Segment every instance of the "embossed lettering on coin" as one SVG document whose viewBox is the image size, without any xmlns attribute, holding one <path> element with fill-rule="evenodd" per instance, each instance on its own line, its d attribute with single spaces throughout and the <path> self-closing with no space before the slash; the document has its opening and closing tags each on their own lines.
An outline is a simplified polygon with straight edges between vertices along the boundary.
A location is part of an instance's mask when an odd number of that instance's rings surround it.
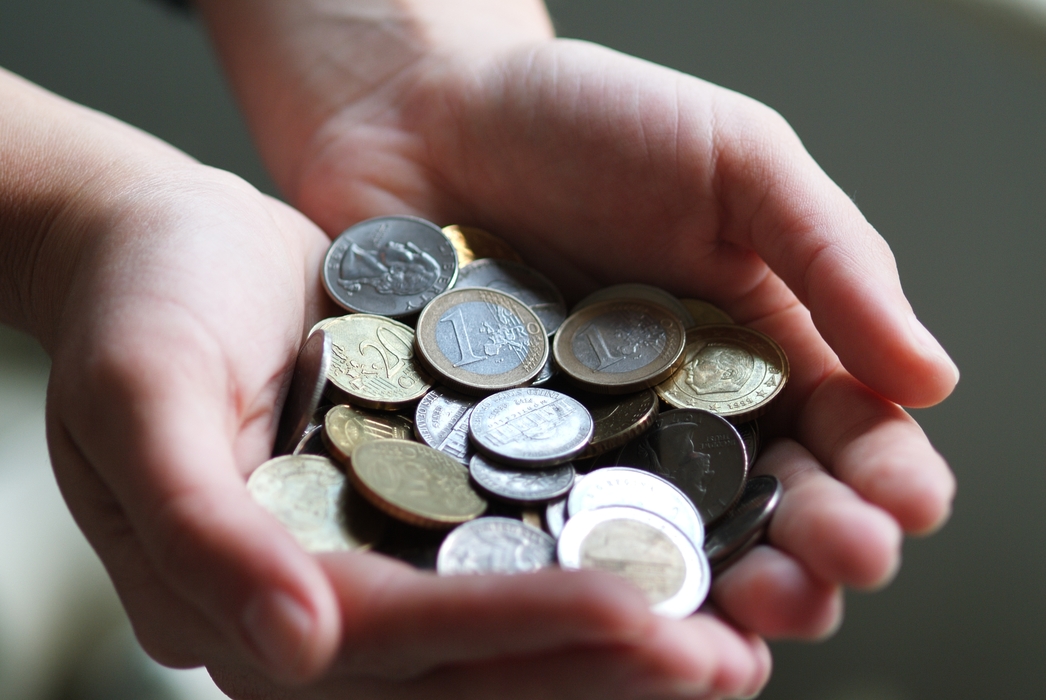
<svg viewBox="0 0 1046 700">
<path fill-rule="evenodd" d="M 529 387 L 501 392 L 488 397 L 477 404 L 469 420 L 470 436 L 477 448 L 497 461 L 524 466 L 540 467 L 565 462 L 585 448 L 592 435 L 593 422 L 586 408 L 579 402 L 561 393 L 545 389 Z"/>
<path fill-rule="evenodd" d="M 441 575 L 480 574 L 497 573 L 506 574 L 527 573 L 552 565 L 555 560 L 555 541 L 547 534 L 517 520 L 499 517 L 484 517 L 461 525 L 449 534 L 440 549 L 437 561 L 437 571 Z"/>
<path fill-rule="evenodd" d="M 524 303 L 539 317 L 549 336 L 555 332 L 566 317 L 566 304 L 558 289 L 543 275 L 524 264 L 506 260 L 498 260 L 489 258 L 476 261 L 461 269 L 455 288 L 481 287 L 495 289 L 515 297 Z"/>
<path fill-rule="evenodd" d="M 474 451 L 468 436 L 468 420 L 476 403 L 476 399 L 440 388 L 433 388 L 419 403 L 416 409 L 414 427 L 417 438 L 426 444 L 447 454 L 463 464 L 468 464 Z"/>
</svg>

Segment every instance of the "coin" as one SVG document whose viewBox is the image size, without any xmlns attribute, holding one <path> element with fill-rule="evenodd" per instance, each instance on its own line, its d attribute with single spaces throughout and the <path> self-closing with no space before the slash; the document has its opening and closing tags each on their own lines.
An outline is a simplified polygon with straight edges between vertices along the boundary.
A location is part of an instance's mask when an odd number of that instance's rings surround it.
<svg viewBox="0 0 1046 700">
<path fill-rule="evenodd" d="M 523 509 L 521 513 L 521 521 L 526 524 L 537 529 L 541 530 L 542 526 L 542 514 L 540 510 L 531 509 Z"/>
<path fill-rule="evenodd" d="M 483 513 L 488 503 L 471 488 L 467 468 L 445 454 L 425 445 L 403 440 L 374 440 L 357 446 L 352 453 L 351 466 L 348 472 L 353 483 L 368 500 L 381 510 L 401 520 L 422 527 L 445 528 L 473 519 Z"/>
<path fill-rule="evenodd" d="M 579 513 L 568 520 L 558 541 L 557 550 L 560 566 L 569 569 L 598 569 L 623 576 L 644 592 L 653 612 L 669 617 L 681 619 L 695 612 L 707 596 L 711 579 L 709 564 L 703 553 L 693 545 L 689 539 L 663 518 L 643 510 L 627 507 L 608 507 Z"/>
<path fill-rule="evenodd" d="M 527 306 L 513 297 L 494 290 L 475 288 L 454 289 L 437 297 L 420 314 L 417 325 L 416 344 L 419 359 L 443 382 L 464 393 L 481 395 L 528 384 L 539 374 L 548 357 L 548 340 L 541 322 Z"/>
<path fill-rule="evenodd" d="M 323 426 L 314 426 L 306 432 L 292 452 L 291 455 L 315 455 L 327 458 L 333 459 L 324 443 L 323 437 L 324 431 Z"/>
<path fill-rule="evenodd" d="M 701 517 L 693 504 L 684 493 L 669 482 L 648 472 L 627 467 L 611 467 L 593 471 L 580 479 L 571 491 L 567 503 L 567 513 L 572 517 L 583 511 L 610 506 L 628 506 L 648 511 L 658 515 L 673 524 L 699 549 L 703 546 L 705 535 Z"/>
<path fill-rule="evenodd" d="M 367 441 L 379 439 L 397 439 L 410 440 L 413 436 L 413 424 L 408 418 L 394 414 L 380 414 L 368 412 L 346 405 L 340 405 L 333 408 L 327 413 L 324 423 L 324 441 L 331 454 L 340 462 L 347 464 L 355 447 Z"/>
<path fill-rule="evenodd" d="M 594 432 L 589 444 L 577 459 L 583 459 L 596 456 L 621 446 L 637 435 L 643 432 L 652 425 L 659 412 L 659 399 L 653 390 L 648 389 L 631 395 L 607 397 L 588 394 L 578 398 L 589 411 L 594 421 Z"/>
<path fill-rule="evenodd" d="M 477 403 L 469 420 L 469 435 L 477 448 L 496 461 L 526 467 L 540 467 L 563 463 L 579 453 L 587 446 L 593 431 L 593 421 L 587 409 L 579 402 L 562 393 L 540 388 L 527 387 L 505 391 L 490 396 Z"/>
<path fill-rule="evenodd" d="M 528 266 L 518 262 L 488 258 L 475 261 L 462 268 L 454 288 L 488 288 L 503 292 L 517 298 L 529 307 L 540 319 L 548 335 L 553 335 L 566 317 L 566 304 L 561 293 L 548 278 Z"/>
<path fill-rule="evenodd" d="M 416 408 L 414 426 L 415 434 L 420 441 L 447 454 L 463 464 L 467 465 L 474 451 L 468 437 L 468 419 L 477 400 L 439 387 L 436 387 L 423 397 Z"/>
<path fill-rule="evenodd" d="M 748 467 L 751 469 L 758 454 L 760 441 L 760 432 L 758 422 L 754 420 L 734 425 L 740 435 L 745 446 Z"/>
<path fill-rule="evenodd" d="M 373 512 L 369 505 L 353 498 L 345 476 L 329 459 L 311 455 L 294 455 L 274 458 L 258 467 L 247 480 L 247 489 L 252 498 L 283 524 L 304 550 L 311 552 L 320 552 L 368 549 L 379 539 L 384 520 L 382 515 Z"/>
<path fill-rule="evenodd" d="M 693 409 L 678 409 L 663 412 L 649 431 L 624 446 L 612 459 L 615 465 L 639 468 L 658 475 L 675 485 L 693 502 L 707 528 L 733 505 L 742 492 L 747 474 L 747 459 L 745 447 L 736 429 L 724 419 L 710 412 Z"/>
<path fill-rule="evenodd" d="M 554 339 L 553 352 L 557 365 L 570 380 L 582 388 L 596 393 L 611 394 L 632 393 L 657 384 L 672 375 L 682 362 L 685 337 L 684 326 L 674 314 L 655 303 L 639 300 L 597 302 L 574 313 L 561 326 Z"/>
<path fill-rule="evenodd" d="M 300 349 L 296 361 L 287 396 L 281 414 L 274 446 L 274 454 L 286 454 L 292 451 L 306 431 L 310 420 L 319 405 L 332 359 L 332 348 L 331 341 L 325 332 L 320 331 L 310 334 Z"/>
<path fill-rule="evenodd" d="M 735 325 L 717 325 L 694 328 L 687 333 L 685 360 L 680 369 L 655 389 L 660 397 L 675 408 L 701 408 L 739 422 L 757 417 L 782 390 L 789 376 L 789 366 L 784 351 L 769 337 L 752 329 Z"/>
<path fill-rule="evenodd" d="M 695 327 L 706 325 L 714 325 L 731 324 L 735 323 L 729 315 L 715 306 L 707 302 L 694 299 L 679 299 L 680 303 L 685 307 L 690 314 L 693 320 L 687 327 L 687 331 Z"/>
<path fill-rule="evenodd" d="M 471 458 L 469 470 L 473 480 L 484 490 L 492 495 L 514 502 L 529 503 L 541 503 L 553 500 L 569 492 L 574 483 L 575 473 L 574 467 L 569 463 L 559 465 L 545 469 L 535 469 L 517 468 L 492 462 L 478 453 Z"/>
<path fill-rule="evenodd" d="M 447 537 L 440 548 L 437 560 L 437 572 L 442 575 L 481 574 L 512 574 L 532 572 L 550 566 L 555 562 L 556 542 L 547 534 L 518 520 L 498 517 L 483 517 L 464 524 L 454 529 Z"/>
<path fill-rule="evenodd" d="M 443 227 L 442 231 L 454 246 L 460 268 L 476 260 L 486 258 L 493 258 L 523 262 L 519 255 L 504 241 L 482 229 L 469 226 L 452 225 Z"/>
<path fill-rule="evenodd" d="M 546 528 L 551 535 L 558 539 L 561 535 L 562 531 L 567 519 L 567 497 L 563 497 L 549 503 L 546 507 L 544 518 Z"/>
<path fill-rule="evenodd" d="M 390 216 L 366 220 L 347 229 L 333 241 L 326 255 L 323 268 L 323 282 L 330 296 L 336 303 L 349 311 L 395 317 L 407 316 L 416 313 L 434 297 L 453 286 L 458 272 L 457 256 L 450 241 L 435 224 L 416 217 Z"/>
<path fill-rule="evenodd" d="M 418 367 L 414 357 L 414 332 L 408 326 L 388 318 L 367 314 L 356 314 L 339 318 L 325 328 L 332 340 L 332 361 L 326 377 L 336 389 L 337 397 L 361 406 L 378 409 L 396 409 L 419 399 L 431 388 L 431 380 Z"/>
<path fill-rule="evenodd" d="M 708 533 L 704 548 L 705 553 L 713 567 L 719 568 L 731 558 L 740 556 L 760 539 L 783 495 L 782 485 L 776 477 L 769 475 L 755 476 L 748 481 L 738 502 Z"/>
<path fill-rule="evenodd" d="M 637 283 L 624 283 L 603 288 L 587 296 L 574 306 L 572 314 L 595 303 L 612 300 L 643 300 L 657 304 L 673 313 L 687 329 L 695 323 L 688 308 L 677 297 L 662 289 L 652 285 Z"/>
<path fill-rule="evenodd" d="M 529 385 L 538 387 L 548 385 L 557 375 L 556 369 L 550 353 L 544 365 L 538 374 Z"/>
</svg>

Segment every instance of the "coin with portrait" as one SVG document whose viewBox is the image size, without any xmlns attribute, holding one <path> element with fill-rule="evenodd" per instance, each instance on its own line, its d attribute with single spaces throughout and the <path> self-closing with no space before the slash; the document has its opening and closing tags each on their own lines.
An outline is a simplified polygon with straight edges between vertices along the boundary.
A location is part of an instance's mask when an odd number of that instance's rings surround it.
<svg viewBox="0 0 1046 700">
<path fill-rule="evenodd" d="M 514 574 L 531 572 L 553 565 L 556 559 L 556 542 L 547 534 L 518 520 L 500 517 L 482 517 L 455 528 L 447 537 L 440 548 L 437 560 L 437 572 L 441 575 L 484 574 Z"/>
<path fill-rule="evenodd" d="M 543 469 L 520 468 L 497 463 L 479 454 L 472 456 L 469 467 L 471 477 L 478 486 L 491 495 L 510 501 L 520 503 L 544 503 L 563 496 L 571 490 L 575 479 L 575 471 L 573 465 L 566 463 Z"/>
</svg>

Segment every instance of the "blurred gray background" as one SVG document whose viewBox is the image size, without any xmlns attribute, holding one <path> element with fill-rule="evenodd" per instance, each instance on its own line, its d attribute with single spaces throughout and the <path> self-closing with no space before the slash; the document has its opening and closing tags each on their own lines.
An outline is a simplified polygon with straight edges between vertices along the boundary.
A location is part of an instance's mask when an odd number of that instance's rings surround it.
<svg viewBox="0 0 1046 700">
<path fill-rule="evenodd" d="M 693 74 L 763 100 L 788 118 L 816 159 L 856 202 L 893 247 L 909 297 L 926 325 L 944 342 L 964 373 L 958 389 L 949 402 L 915 414 L 959 476 L 959 493 L 953 519 L 939 535 L 905 544 L 905 564 L 893 586 L 875 594 L 849 594 L 847 621 L 833 640 L 818 644 L 776 643 L 774 677 L 763 697 L 823 700 L 912 700 L 920 698 L 1042 697 L 1046 683 L 1046 536 L 1041 507 L 1045 493 L 1043 418 L 1046 264 L 1046 31 L 1033 21 L 1035 0 L 1022 0 L 1030 14 L 969 10 L 969 3 L 886 0 L 551 0 L 560 35 L 589 39 Z M 38 612 L 20 603 L 30 573 L 58 588 L 76 561 L 104 582 L 61 508 L 15 519 L 19 489 L 38 488 L 54 495 L 42 447 L 42 395 L 48 364 L 32 342 L 0 327 L 0 698 L 170 697 L 176 684 L 135 657 L 111 595 L 102 591 L 103 606 L 84 599 L 83 585 L 66 586 L 73 602 Z M 197 25 L 145 0 L 0 0 L 0 66 L 158 135 L 210 164 L 229 169 L 272 192 Z M 76 555 L 36 551 L 33 537 L 59 518 Z M 61 557 L 66 567 L 47 565 L 48 557 Z"/>
</svg>

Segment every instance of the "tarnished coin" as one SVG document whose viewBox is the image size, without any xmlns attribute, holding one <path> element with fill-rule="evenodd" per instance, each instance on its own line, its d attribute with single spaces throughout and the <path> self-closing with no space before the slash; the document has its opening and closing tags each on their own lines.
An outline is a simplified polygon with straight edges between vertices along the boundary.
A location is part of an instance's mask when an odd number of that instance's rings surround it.
<svg viewBox="0 0 1046 700">
<path fill-rule="evenodd" d="M 251 475 L 247 482 L 247 488 L 254 500 L 280 521 L 307 552 L 322 552 L 369 549 L 381 535 L 384 518 L 367 504 L 353 497 L 345 476 L 328 458 L 310 455 L 296 455 L 275 458 L 259 466 Z"/>
<path fill-rule="evenodd" d="M 440 575 L 485 574 L 495 573 L 502 574 L 529 573 L 555 564 L 556 542 L 549 535 L 518 520 L 499 517 L 483 517 L 464 524 L 454 529 L 447 537 L 440 548 L 437 560 L 437 571 Z"/>
<path fill-rule="evenodd" d="M 747 474 L 747 459 L 745 447 L 736 429 L 724 419 L 706 411 L 690 409 L 664 411 L 655 422 L 653 428 L 624 446 L 613 459 L 616 465 L 639 468 L 658 475 L 675 485 L 693 502 L 707 528 L 733 505 L 742 492 Z"/>
<path fill-rule="evenodd" d="M 760 429 L 757 421 L 754 420 L 734 425 L 740 435 L 745 446 L 748 467 L 751 469 L 759 452 L 760 440 Z"/>
<path fill-rule="evenodd" d="M 614 300 L 643 300 L 657 304 L 673 313 L 687 329 L 694 324 L 694 320 L 687 306 L 672 294 L 656 286 L 638 283 L 625 283 L 610 286 L 600 289 L 586 297 L 573 307 L 572 314 L 586 307 L 599 302 Z"/>
<path fill-rule="evenodd" d="M 696 548 L 701 548 L 704 542 L 705 534 L 701 517 L 693 504 L 684 493 L 667 481 L 648 472 L 628 467 L 612 467 L 596 470 L 580 478 L 570 493 L 567 503 L 567 513 L 572 517 L 583 511 L 612 506 L 628 506 L 648 511 L 658 515 L 671 523 L 687 536 Z"/>
<path fill-rule="evenodd" d="M 331 340 L 326 333 L 321 330 L 310 334 L 298 353 L 287 397 L 283 406 L 274 447 L 274 454 L 286 454 L 292 451 L 308 428 L 309 423 L 321 400 L 328 373 L 332 360 L 332 349 Z"/>
<path fill-rule="evenodd" d="M 783 489 L 779 479 L 770 475 L 755 476 L 748 481 L 738 502 L 708 533 L 704 546 L 704 550 L 712 566 L 718 568 L 734 557 L 738 557 L 757 542 L 768 525 L 783 494 Z"/>
<path fill-rule="evenodd" d="M 437 297 L 420 314 L 417 325 L 416 344 L 419 359 L 443 382 L 464 393 L 481 395 L 528 384 L 540 373 L 548 357 L 548 340 L 541 322 L 527 306 L 512 296 L 490 289 L 466 288 L 452 290 Z"/>
<path fill-rule="evenodd" d="M 351 467 L 348 471 L 353 483 L 365 497 L 380 509 L 396 518 L 421 527 L 446 528 L 474 519 L 484 512 L 488 503 L 471 487 L 467 468 L 447 455 L 423 444 L 402 440 L 375 440 L 356 446 L 351 457 Z"/>
<path fill-rule="evenodd" d="M 337 319 L 326 327 L 326 333 L 332 337 L 332 361 L 326 377 L 336 390 L 337 397 L 363 407 L 386 410 L 393 410 L 419 400 L 431 387 L 431 380 L 417 365 L 414 355 L 414 331 L 407 326 L 391 319 L 368 314 L 355 314 Z"/>
<path fill-rule="evenodd" d="M 739 422 L 757 417 L 780 392 L 788 379 L 789 367 L 784 351 L 769 337 L 750 328 L 734 325 L 717 325 L 694 328 L 687 333 L 685 360 L 680 370 L 655 388 L 660 397 L 675 408 L 700 408 Z"/>
<path fill-rule="evenodd" d="M 348 464 L 355 447 L 367 441 L 381 439 L 395 439 L 410 440 L 413 436 L 412 422 L 404 416 L 393 414 L 379 414 L 362 410 L 346 405 L 339 405 L 327 412 L 324 424 L 324 441 L 328 449 L 336 459 L 344 464 Z"/>
<path fill-rule="evenodd" d="M 594 433 L 587 448 L 577 458 L 582 459 L 596 456 L 621 446 L 650 427 L 657 417 L 659 410 L 659 399 L 653 390 L 648 389 L 634 394 L 608 397 L 589 394 L 578 398 L 589 411 L 594 421 Z"/>
<path fill-rule="evenodd" d="M 322 425 L 315 426 L 308 430 L 291 453 L 293 455 L 315 455 L 331 459 L 334 459 L 327 448 L 324 441 L 324 429 Z"/>
<path fill-rule="evenodd" d="M 479 259 L 491 258 L 523 262 L 519 255 L 506 243 L 498 237 L 482 229 L 469 226 L 451 225 L 443 227 L 442 231 L 454 246 L 457 256 L 459 268 Z"/>
<path fill-rule="evenodd" d="M 709 564 L 703 552 L 675 527 L 661 517 L 640 509 L 625 507 L 608 507 L 579 513 L 568 520 L 558 541 L 557 550 L 560 566 L 569 569 L 594 569 L 612 572 L 628 579 L 645 593 L 653 612 L 669 617 L 680 619 L 688 616 L 698 609 L 707 596 L 711 580 Z"/>
<path fill-rule="evenodd" d="M 680 299 L 681 304 L 685 307 L 690 314 L 693 320 L 691 324 L 687 326 L 687 331 L 695 327 L 707 325 L 714 325 L 733 324 L 734 322 L 730 316 L 716 306 L 704 301 L 693 299 Z"/>
<path fill-rule="evenodd" d="M 596 302 L 574 313 L 561 326 L 554 339 L 553 350 L 556 363 L 564 374 L 581 388 L 597 393 L 614 394 L 632 393 L 657 384 L 672 375 L 682 362 L 685 337 L 684 326 L 674 314 L 658 304 L 639 300 Z"/>
<path fill-rule="evenodd" d="M 587 409 L 579 402 L 562 393 L 540 388 L 528 387 L 501 392 L 485 398 L 476 405 L 469 419 L 469 436 L 478 449 L 496 461 L 526 467 L 540 467 L 563 463 L 580 453 L 587 445 L 593 433 L 593 421 Z"/>
<path fill-rule="evenodd" d="M 477 287 L 493 289 L 506 293 L 518 299 L 528 306 L 540 319 L 548 335 L 554 334 L 566 317 L 566 304 L 561 293 L 548 278 L 526 265 L 512 261 L 489 258 L 478 260 L 462 268 L 454 288 L 466 288 Z"/>
<path fill-rule="evenodd" d="M 549 503 L 546 508 L 544 518 L 545 526 L 550 534 L 557 539 L 560 537 L 567 519 L 567 496 Z"/>
<path fill-rule="evenodd" d="M 463 464 L 468 465 L 474 451 L 468 436 L 468 420 L 476 402 L 475 398 L 469 397 L 438 387 L 433 389 L 419 402 L 415 412 L 414 430 L 418 439 L 426 444 L 447 454 Z"/>
<path fill-rule="evenodd" d="M 482 455 L 477 454 L 472 457 L 469 468 L 473 480 L 484 490 L 493 495 L 510 501 L 524 503 L 541 503 L 553 500 L 567 494 L 574 484 L 575 472 L 573 465 L 567 463 L 544 469 L 517 468 L 492 462 Z"/>
<path fill-rule="evenodd" d="M 348 311 L 394 317 L 407 316 L 416 313 L 435 296 L 453 286 L 458 272 L 457 256 L 450 241 L 435 224 L 416 217 L 390 216 L 367 220 L 350 227 L 334 240 L 326 255 L 323 270 L 324 285 L 333 300 Z"/>
</svg>

